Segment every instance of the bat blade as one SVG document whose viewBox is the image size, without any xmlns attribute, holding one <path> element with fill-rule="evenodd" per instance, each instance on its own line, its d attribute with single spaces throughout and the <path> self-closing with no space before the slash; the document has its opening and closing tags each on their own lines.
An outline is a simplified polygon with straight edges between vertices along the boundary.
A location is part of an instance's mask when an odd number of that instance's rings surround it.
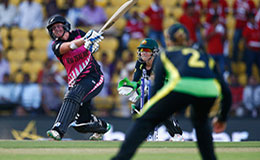
<svg viewBox="0 0 260 160">
<path fill-rule="evenodd" d="M 104 31 L 108 29 L 123 15 L 139 0 L 129 0 L 123 4 L 111 17 L 103 26 L 99 31 L 99 33 L 103 33 Z"/>
</svg>

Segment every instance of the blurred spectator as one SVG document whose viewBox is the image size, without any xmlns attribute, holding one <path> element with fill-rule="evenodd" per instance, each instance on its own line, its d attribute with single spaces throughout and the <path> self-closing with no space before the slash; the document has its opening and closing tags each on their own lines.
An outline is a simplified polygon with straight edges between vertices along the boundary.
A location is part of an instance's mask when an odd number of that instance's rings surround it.
<svg viewBox="0 0 260 160">
<path fill-rule="evenodd" d="M 235 33 L 234 31 L 233 42 L 233 51 L 232 60 L 234 61 L 238 61 L 238 58 L 239 52 L 243 52 L 241 51 L 239 51 L 238 45 L 241 38 L 242 38 L 242 34 L 243 30 L 246 25 L 247 21 L 247 15 L 251 12 L 256 13 L 256 8 L 254 2 L 251 0 L 235 0 L 234 4 L 233 5 L 233 13 L 236 20 Z"/>
<path fill-rule="evenodd" d="M 185 26 L 189 32 L 190 39 L 189 44 L 189 45 L 193 45 L 193 44 L 198 42 L 197 36 L 196 33 L 197 31 L 200 32 L 200 25 L 201 25 L 200 21 L 200 17 L 198 13 L 198 12 L 195 11 L 195 3 L 193 2 L 189 2 L 191 3 L 188 3 L 185 11 L 183 15 L 180 17 L 179 22 Z"/>
<path fill-rule="evenodd" d="M 53 74 L 55 71 L 55 67 L 53 66 L 54 62 L 52 59 L 47 59 L 42 70 L 39 71 L 37 79 L 37 83 L 48 83 L 49 79 L 48 75 Z"/>
<path fill-rule="evenodd" d="M 213 20 L 210 19 L 215 15 L 218 15 L 221 23 L 226 24 L 226 16 L 228 13 L 229 12 L 227 2 L 224 0 L 212 0 L 208 1 L 207 7 L 206 22 L 209 23 Z"/>
<path fill-rule="evenodd" d="M 255 21 L 255 16 L 253 13 L 249 13 L 251 14 L 248 14 L 248 22 L 243 31 L 243 37 L 245 40 L 246 44 L 245 51 L 244 55 L 246 63 L 246 72 L 248 77 L 250 77 L 252 73 L 252 66 L 254 62 L 257 65 L 259 73 L 260 73 L 260 28 L 256 22 Z"/>
<path fill-rule="evenodd" d="M 80 15 L 81 15 L 80 18 L 81 25 L 88 26 L 99 26 L 103 24 L 107 20 L 107 16 L 103 8 L 96 5 L 95 0 L 88 0 L 86 4 L 82 9 Z"/>
<path fill-rule="evenodd" d="M 237 75 L 233 74 L 230 74 L 229 79 L 230 81 L 229 86 L 231 91 L 232 97 L 232 101 L 231 112 L 230 110 L 231 114 L 232 115 L 237 116 L 241 116 L 243 115 L 242 108 L 242 100 L 243 90 L 244 90 L 243 86 L 239 84 Z"/>
<path fill-rule="evenodd" d="M 253 117 L 257 117 L 259 113 L 260 103 L 260 86 L 257 80 L 254 76 L 250 76 L 248 82 L 248 83 L 244 89 L 243 96 L 243 104 L 245 105 L 246 111 L 247 113 Z"/>
<path fill-rule="evenodd" d="M 226 0 L 208 0 L 207 7 L 209 10 L 212 6 L 212 2 L 213 3 L 217 1 L 219 2 L 221 6 L 221 10 L 224 10 L 222 11 L 226 16 L 229 12 L 228 4 Z"/>
<path fill-rule="evenodd" d="M 209 0 L 207 4 L 206 19 L 206 23 L 204 23 L 204 27 L 207 28 L 211 25 L 212 20 L 213 16 L 217 15 L 219 16 L 219 20 L 222 25 L 226 28 L 226 19 L 227 15 L 229 12 L 228 5 L 226 1 L 227 0 Z M 231 71 L 229 54 L 229 42 L 227 39 L 224 43 L 223 49 L 223 53 L 225 57 L 226 68 L 227 67 L 225 72 L 229 72 Z"/>
<path fill-rule="evenodd" d="M 196 36 L 198 43 L 193 46 L 193 48 L 197 49 L 201 49 L 197 47 L 203 47 L 204 50 L 204 45 L 203 38 L 201 33 L 201 29 L 203 26 L 200 21 L 201 17 L 205 15 L 206 11 L 205 7 L 203 6 L 203 2 L 200 0 L 185 0 L 184 4 L 183 5 L 184 10 L 186 11 L 189 5 L 193 3 L 194 5 L 194 9 L 195 11 L 194 16 L 197 18 L 195 18 L 199 23 L 198 27 L 196 29 Z"/>
<path fill-rule="evenodd" d="M 61 86 L 57 83 L 54 77 L 55 77 L 55 75 L 51 73 L 47 75 L 46 76 L 46 80 L 42 85 L 42 106 L 44 113 L 50 116 L 56 116 L 57 112 L 58 112 L 62 102 L 60 95 Z"/>
<path fill-rule="evenodd" d="M 208 11 L 206 12 L 212 12 L 210 11 L 217 12 L 214 14 L 218 14 L 221 17 L 226 17 L 226 16 L 229 12 L 229 8 L 228 4 L 226 0 L 209 0 L 207 4 L 207 9 Z M 220 5 L 216 5 L 219 7 L 215 8 L 214 6 L 217 3 Z"/>
<path fill-rule="evenodd" d="M 43 25 L 43 17 L 42 6 L 38 2 L 34 2 L 34 0 L 27 0 L 23 1 L 19 4 L 18 11 L 17 23 L 18 25 L 21 29 L 32 30 L 37 28 L 41 28 Z"/>
<path fill-rule="evenodd" d="M 97 96 L 97 97 L 94 98 L 93 104 L 95 108 L 99 115 L 103 117 L 111 115 L 111 113 L 114 109 L 116 101 L 116 96 L 118 95 L 114 95 L 113 90 L 113 89 L 117 89 L 116 88 L 117 83 L 114 87 L 113 84 L 113 79 L 112 81 L 114 71 L 115 69 L 114 63 L 110 61 L 110 59 L 108 53 L 102 50 L 100 60 L 98 61 L 98 65 L 99 64 L 104 76 L 104 84 L 103 88 Z"/>
<path fill-rule="evenodd" d="M 5 74 L 9 74 L 10 72 L 10 67 L 9 63 L 3 56 L 3 51 L 1 47 L 0 49 L 0 69 L 1 67 L 0 72 L 0 83 L 4 82 L 3 81 L 3 77 Z"/>
<path fill-rule="evenodd" d="M 58 60 L 55 55 L 52 49 L 52 45 L 54 42 L 55 41 L 51 40 L 50 41 L 48 44 L 47 51 L 47 55 L 48 59 L 50 59 L 54 61 L 58 61 Z"/>
<path fill-rule="evenodd" d="M 204 14 L 205 10 L 204 12 L 204 7 L 202 1 L 200 0 L 185 0 L 184 4 L 183 2 L 183 7 L 185 11 L 190 3 L 194 3 L 194 7 L 197 14 L 201 15 Z"/>
<path fill-rule="evenodd" d="M 37 83 L 48 83 L 49 79 L 50 78 L 48 78 L 50 74 L 54 76 L 53 77 L 58 84 L 62 86 L 66 85 L 66 75 L 67 77 L 65 69 L 64 70 L 65 73 L 62 72 L 64 71 L 58 72 L 57 70 L 57 66 L 53 65 L 55 64 L 55 61 L 51 59 L 47 59 L 45 62 L 44 67 L 43 69 L 39 71 L 37 78 Z"/>
<path fill-rule="evenodd" d="M 9 3 L 9 0 L 2 0 L 1 4 L 0 5 L 0 27 L 6 26 L 7 27 L 13 27 L 11 26 L 15 25 L 15 18 L 17 13 L 17 9 L 16 6 L 13 5 Z"/>
<path fill-rule="evenodd" d="M 119 76 L 119 80 L 121 80 L 125 78 L 126 77 L 131 80 L 134 72 L 136 62 L 134 58 L 134 56 L 138 56 L 132 52 L 129 49 L 127 55 L 123 61 L 122 60 L 123 65 L 120 71 Z M 120 110 L 120 114 L 124 117 L 129 117 L 130 115 L 129 101 L 129 97 L 125 96 L 119 96 L 120 100 L 120 106 L 121 106 Z"/>
<path fill-rule="evenodd" d="M 3 81 L 4 82 L 0 83 L 0 110 L 8 110 L 12 111 L 16 106 L 17 104 L 16 99 L 17 96 L 15 90 L 15 84 L 11 83 L 10 81 L 10 77 L 8 73 L 5 73 L 3 77 Z"/>
<path fill-rule="evenodd" d="M 0 49 L 2 52 L 3 48 L 3 47 L 1 35 L 0 36 Z"/>
<path fill-rule="evenodd" d="M 154 2 L 150 5 L 151 6 L 144 11 L 144 16 L 149 18 L 149 23 L 148 21 L 149 27 L 148 37 L 156 40 L 160 43 L 163 48 L 166 48 L 166 46 L 163 31 L 163 26 L 164 14 L 164 10 L 160 3 L 161 0 L 154 0 Z"/>
<path fill-rule="evenodd" d="M 212 17 L 212 21 L 209 27 L 206 32 L 207 51 L 214 59 L 219 66 L 222 74 L 222 76 L 225 70 L 225 58 L 223 54 L 224 50 L 224 43 L 226 39 L 226 30 L 223 25 L 223 24 L 220 23 L 218 14 Z"/>
<path fill-rule="evenodd" d="M 260 5 L 259 8 L 256 14 L 255 19 L 255 20 L 259 27 L 260 25 Z"/>
<path fill-rule="evenodd" d="M 129 17 L 129 19 L 127 20 L 123 35 L 122 36 L 122 44 L 123 49 L 126 49 L 127 47 L 127 45 L 130 39 L 143 39 L 145 36 L 144 29 L 145 25 L 144 21 L 140 18 L 138 11 L 134 11 Z"/>
<path fill-rule="evenodd" d="M 41 90 L 39 84 L 35 83 L 30 83 L 30 78 L 29 74 L 25 73 L 23 77 L 23 81 L 20 85 L 19 83 L 19 96 L 18 101 L 19 105 L 16 109 L 16 114 L 17 116 L 34 115 L 39 114 L 41 107 L 40 109 L 41 101 Z"/>
<path fill-rule="evenodd" d="M 106 52 L 103 52 L 101 55 L 101 60 L 99 61 L 98 62 L 102 71 L 104 75 L 104 86 L 100 93 L 97 95 L 102 97 L 106 97 L 110 95 L 111 95 L 111 90 L 110 86 L 111 82 L 111 79 L 113 72 L 114 67 L 112 63 L 109 63 L 108 58 L 108 56 Z"/>
<path fill-rule="evenodd" d="M 52 16 L 56 14 L 59 14 L 59 10 L 60 11 L 57 5 L 57 4 L 56 0 L 46 0 L 44 3 L 45 8 L 46 12 L 46 16 L 47 16 L 46 18 L 48 19 Z"/>
<path fill-rule="evenodd" d="M 76 28 L 74 27 L 78 26 L 79 22 L 79 19 L 81 12 L 80 8 L 76 8 L 74 5 L 74 0 L 67 0 L 67 4 L 68 8 L 66 16 L 71 25 L 72 28 Z"/>
<path fill-rule="evenodd" d="M 134 71 L 136 60 L 135 62 L 134 56 L 138 56 L 136 55 L 132 52 L 129 49 L 127 55 L 123 61 L 124 66 L 121 70 L 120 74 L 120 78 L 122 79 L 126 77 L 130 79 L 132 79 L 132 76 Z"/>
</svg>

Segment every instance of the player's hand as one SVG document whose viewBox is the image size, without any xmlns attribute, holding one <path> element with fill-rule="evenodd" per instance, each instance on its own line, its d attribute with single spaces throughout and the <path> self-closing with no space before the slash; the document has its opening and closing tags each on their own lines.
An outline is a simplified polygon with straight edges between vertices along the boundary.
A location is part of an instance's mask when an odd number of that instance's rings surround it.
<svg viewBox="0 0 260 160">
<path fill-rule="evenodd" d="M 101 33 L 99 33 L 94 30 L 89 30 L 84 37 L 84 40 L 88 39 L 90 42 L 94 43 L 94 42 L 98 43 L 102 41 L 104 38 Z"/>
<path fill-rule="evenodd" d="M 93 30 L 89 30 L 91 31 L 88 31 L 86 35 L 84 37 L 85 44 L 84 42 L 84 47 L 92 53 L 95 53 L 99 48 L 99 43 L 105 38 L 102 36 L 103 35 Z"/>
<path fill-rule="evenodd" d="M 138 89 L 136 89 L 134 93 L 129 97 L 129 101 L 133 102 L 134 104 L 141 96 L 141 92 L 139 87 Z"/>
<path fill-rule="evenodd" d="M 98 51 L 99 47 L 99 44 L 94 42 L 95 43 L 93 43 L 87 39 L 86 38 L 84 45 L 84 47 L 92 53 L 92 54 Z"/>
<path fill-rule="evenodd" d="M 132 81 L 128 80 L 128 78 L 125 78 L 119 82 L 117 89 L 119 94 L 124 96 L 128 96 L 129 95 L 136 89 L 137 85 L 137 83 Z"/>
<path fill-rule="evenodd" d="M 214 117 L 212 121 L 213 129 L 213 130 L 215 133 L 219 133 L 223 132 L 226 128 L 226 122 L 219 121 L 217 117 Z"/>
</svg>

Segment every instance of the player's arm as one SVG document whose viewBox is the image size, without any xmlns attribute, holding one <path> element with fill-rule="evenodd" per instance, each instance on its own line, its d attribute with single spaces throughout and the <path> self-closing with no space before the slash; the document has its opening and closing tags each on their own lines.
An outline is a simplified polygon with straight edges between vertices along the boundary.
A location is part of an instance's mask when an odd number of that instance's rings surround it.
<svg viewBox="0 0 260 160">
<path fill-rule="evenodd" d="M 99 42 L 103 39 L 105 38 L 99 33 L 93 30 L 91 30 L 87 32 L 84 37 L 70 41 L 71 42 L 66 42 L 62 43 L 60 47 L 59 46 L 59 51 L 61 55 L 66 53 L 72 50 L 74 50 L 83 45 L 84 45 L 84 47 L 92 53 L 96 52 L 99 48 Z"/>
<path fill-rule="evenodd" d="M 133 77 L 133 81 L 138 82 L 139 82 L 142 76 L 142 73 L 143 63 L 142 63 L 138 61 L 136 63 L 134 72 Z"/>
<path fill-rule="evenodd" d="M 142 69 L 143 63 L 142 63 L 138 61 L 137 60 L 135 67 L 133 76 L 133 80 L 131 81 L 136 82 L 137 85 L 135 89 L 133 90 L 132 90 L 130 98 L 129 96 L 129 101 L 134 102 L 132 103 L 138 102 L 136 101 L 140 98 L 141 94 L 141 88 L 140 90 L 141 86 L 140 88 L 142 73 Z"/>
<path fill-rule="evenodd" d="M 60 51 L 59 49 L 61 55 L 66 53 L 79 47 L 83 45 L 85 41 L 84 40 L 83 38 L 79 38 L 81 39 L 77 39 L 69 42 L 65 42 L 61 44 L 60 49 Z"/>
<path fill-rule="evenodd" d="M 229 111 L 230 111 L 231 106 L 232 102 L 232 98 L 230 90 L 227 84 L 224 80 L 224 79 L 217 66 L 218 65 L 214 65 L 214 66 L 213 70 L 215 74 L 217 79 L 219 82 L 221 86 L 221 92 L 222 96 L 220 110 L 217 116 L 213 119 L 212 124 L 213 122 L 213 128 L 214 132 L 218 133 L 223 132 L 226 128 L 226 123 Z"/>
<path fill-rule="evenodd" d="M 155 59 L 154 64 L 153 70 L 154 72 L 154 82 L 152 86 L 151 95 L 152 96 L 154 96 L 158 90 L 162 88 L 164 84 L 165 76 L 166 75 L 164 67 L 160 57 L 159 57 Z"/>
</svg>

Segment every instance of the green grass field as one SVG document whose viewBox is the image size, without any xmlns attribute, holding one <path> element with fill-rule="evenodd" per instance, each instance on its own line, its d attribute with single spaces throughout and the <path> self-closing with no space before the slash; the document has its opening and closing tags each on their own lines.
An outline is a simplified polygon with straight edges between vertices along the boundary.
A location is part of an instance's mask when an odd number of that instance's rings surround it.
<svg viewBox="0 0 260 160">
<path fill-rule="evenodd" d="M 109 160 L 117 151 L 121 143 L 117 141 L 100 141 L 96 142 L 90 141 L 59 141 L 61 142 L 53 141 L 22 141 L 4 140 L 0 140 L 0 160 Z M 145 142 L 139 149 L 137 153 L 133 159 L 136 160 L 199 160 L 200 158 L 198 151 L 194 142 Z M 260 142 L 217 142 L 215 146 L 218 158 L 222 160 L 260 160 Z"/>
</svg>

